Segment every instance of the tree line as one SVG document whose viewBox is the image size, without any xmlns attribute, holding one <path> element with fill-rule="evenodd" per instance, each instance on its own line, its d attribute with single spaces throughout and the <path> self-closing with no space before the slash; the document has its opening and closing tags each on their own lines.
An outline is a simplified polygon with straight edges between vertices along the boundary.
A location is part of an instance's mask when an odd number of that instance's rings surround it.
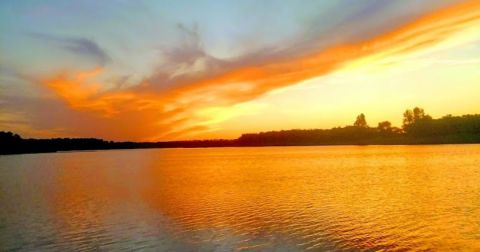
<svg viewBox="0 0 480 252">
<path fill-rule="evenodd" d="M 356 145 L 371 144 L 431 144 L 480 143 L 480 115 L 467 115 L 457 116 L 447 115 L 438 119 L 434 119 L 421 108 L 415 107 L 416 108 L 406 110 L 403 114 L 403 123 L 401 128 L 395 127 L 388 121 L 379 122 L 376 127 L 370 127 L 367 122 L 366 117 L 363 113 L 359 114 L 354 122 L 352 126 L 338 127 L 327 129 L 296 130 L 274 131 L 242 135 L 238 140 L 242 146 L 286 145 L 331 145 L 352 144 Z"/>
<path fill-rule="evenodd" d="M 81 150 L 122 149 L 147 148 L 175 148 L 220 147 L 273 146 L 329 145 L 357 145 L 380 144 L 445 144 L 480 143 L 480 114 L 457 116 L 447 115 L 435 120 L 420 107 L 406 110 L 403 114 L 403 123 L 401 128 L 395 127 L 388 121 L 379 122 L 376 127 L 370 127 L 367 122 L 366 117 L 363 113 L 359 114 L 352 125 L 343 127 L 337 127 L 330 129 L 288 130 L 243 134 L 239 138 L 231 140 L 224 139 L 154 142 L 115 142 L 92 138 L 64 138 L 42 139 L 25 139 L 11 132 L 0 132 L 0 154 L 30 153 Z"/>
</svg>

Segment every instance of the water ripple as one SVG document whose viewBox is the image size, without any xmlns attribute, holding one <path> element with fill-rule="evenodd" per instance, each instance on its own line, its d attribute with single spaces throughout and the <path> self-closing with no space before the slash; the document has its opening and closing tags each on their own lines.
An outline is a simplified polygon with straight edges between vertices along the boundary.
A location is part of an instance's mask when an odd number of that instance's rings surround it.
<svg viewBox="0 0 480 252">
<path fill-rule="evenodd" d="M 480 166 L 480 145 L 448 146 L 366 146 L 267 148 L 252 148 L 145 150 L 69 153 L 10 156 L 0 159 L 0 242 L 2 251 L 29 251 L 33 250 L 76 251 L 108 250 L 123 251 L 139 250 L 152 251 L 291 251 L 299 250 L 332 251 L 480 251 Z"/>
</svg>

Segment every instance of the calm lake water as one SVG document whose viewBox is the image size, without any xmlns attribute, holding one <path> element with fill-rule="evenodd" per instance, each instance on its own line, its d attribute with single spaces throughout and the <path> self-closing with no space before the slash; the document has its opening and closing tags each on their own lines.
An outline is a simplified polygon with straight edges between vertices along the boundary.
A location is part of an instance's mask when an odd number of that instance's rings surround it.
<svg viewBox="0 0 480 252">
<path fill-rule="evenodd" d="M 441 145 L 435 146 L 358 146 L 235 148 L 122 150 L 0 156 L 0 251 L 17 251 L 45 250 L 52 251 L 108 250 L 121 251 L 142 250 L 165 251 L 212 251 L 257 250 L 294 251 L 298 250 L 337 251 L 417 250 L 422 251 L 480 251 L 480 145 Z"/>
</svg>

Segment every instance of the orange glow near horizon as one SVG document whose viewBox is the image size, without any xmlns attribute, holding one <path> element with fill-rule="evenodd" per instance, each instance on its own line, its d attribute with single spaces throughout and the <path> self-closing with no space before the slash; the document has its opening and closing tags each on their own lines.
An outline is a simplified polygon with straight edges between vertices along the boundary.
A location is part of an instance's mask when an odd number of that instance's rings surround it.
<svg viewBox="0 0 480 252">
<path fill-rule="evenodd" d="M 311 119 L 315 114 L 304 113 L 305 104 L 302 97 L 308 95 L 309 89 L 303 93 L 298 91 L 306 80 L 314 90 L 320 90 L 325 93 L 318 94 L 320 100 L 328 100 L 330 95 L 337 95 L 334 85 L 323 87 L 321 78 L 328 78 L 334 76 L 357 82 L 358 71 L 369 74 L 368 69 L 362 70 L 366 67 L 382 65 L 386 69 L 376 68 L 378 77 L 396 67 L 402 71 L 401 66 L 406 57 L 424 52 L 433 53 L 446 50 L 458 44 L 480 38 L 470 31 L 480 31 L 480 1 L 467 1 L 429 14 L 398 29 L 358 43 L 338 45 L 301 57 L 238 68 L 215 76 L 184 84 L 165 91 L 152 90 L 152 83 L 143 82 L 136 86 L 122 89 L 102 90 L 99 82 L 106 69 L 100 68 L 89 71 L 72 71 L 41 80 L 40 83 L 51 91 L 71 109 L 83 114 L 89 123 L 97 126 L 84 127 L 77 124 L 76 134 L 84 136 L 88 134 L 108 139 L 123 140 L 163 140 L 205 138 L 232 138 L 243 132 L 286 128 L 291 127 L 330 127 L 344 124 L 345 118 L 330 118 L 328 122 L 320 122 Z M 405 108 L 417 105 L 432 104 L 429 100 L 419 100 L 423 104 L 398 104 L 395 109 L 379 108 L 376 118 L 381 115 L 391 120 L 392 116 L 399 117 L 398 105 Z M 278 107 L 272 106 L 272 100 L 285 95 L 286 91 L 292 89 L 297 94 L 297 98 L 285 98 L 292 107 L 279 112 Z M 480 81 L 479 76 L 470 69 L 466 74 L 472 77 L 463 81 L 469 88 L 480 93 L 480 87 L 476 87 L 471 83 Z M 350 83 L 352 93 L 343 94 L 355 101 L 355 96 L 369 96 L 361 91 L 356 83 Z M 357 111 L 357 105 L 352 103 L 349 108 L 339 109 L 338 113 L 346 114 L 350 118 L 363 111 Z M 457 37 L 468 31 L 471 36 L 454 43 L 445 43 L 453 37 Z M 323 101 L 318 101 L 318 105 L 311 104 L 319 110 L 325 107 Z M 378 93 L 371 103 L 378 103 L 383 94 Z M 478 107 L 469 107 L 472 113 L 479 112 Z M 252 125 L 256 117 L 262 124 Z M 394 89 L 399 89 L 403 84 L 396 83 Z M 295 118 L 295 124 L 291 123 L 289 118 Z M 464 113 L 463 109 L 452 113 Z M 250 118 L 242 121 L 241 118 Z M 400 92 L 398 96 L 405 95 Z"/>
</svg>

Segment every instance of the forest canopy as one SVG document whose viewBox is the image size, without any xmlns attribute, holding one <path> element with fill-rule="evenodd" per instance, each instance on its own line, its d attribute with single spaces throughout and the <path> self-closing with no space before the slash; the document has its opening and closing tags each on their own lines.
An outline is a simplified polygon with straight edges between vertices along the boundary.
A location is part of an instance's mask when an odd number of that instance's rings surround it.
<svg viewBox="0 0 480 252">
<path fill-rule="evenodd" d="M 312 129 L 302 130 L 298 129 L 244 134 L 236 139 L 230 140 L 222 139 L 160 142 L 115 142 L 92 138 L 64 138 L 42 139 L 25 139 L 18 135 L 11 132 L 0 132 L 0 154 L 30 153 L 81 150 L 116 149 L 145 148 L 172 148 L 221 147 L 273 146 L 318 145 L 360 145 L 403 144 L 437 144 L 480 143 L 480 114 L 456 116 L 448 115 L 435 119 L 430 116 L 420 107 L 406 110 L 403 114 L 403 123 L 401 128 L 395 127 L 388 121 L 379 122 L 376 127 L 370 127 L 367 122 L 367 116 L 362 113 L 358 115 L 352 125 L 343 127 L 337 127 L 330 129 Z"/>
</svg>

